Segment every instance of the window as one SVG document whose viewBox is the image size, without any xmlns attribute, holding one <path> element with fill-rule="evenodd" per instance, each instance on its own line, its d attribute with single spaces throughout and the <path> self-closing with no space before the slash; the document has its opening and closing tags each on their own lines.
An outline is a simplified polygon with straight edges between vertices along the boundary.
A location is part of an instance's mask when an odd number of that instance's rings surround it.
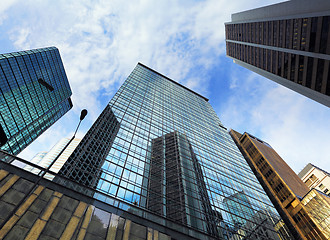
<svg viewBox="0 0 330 240">
<path fill-rule="evenodd" d="M 326 194 L 330 191 L 326 188 L 325 190 L 324 190 L 325 195 Z"/>
<path fill-rule="evenodd" d="M 320 190 L 323 190 L 325 186 L 322 184 L 319 185 Z"/>
<path fill-rule="evenodd" d="M 309 180 L 308 178 L 305 182 L 308 187 L 310 187 L 317 179 L 317 178 L 313 173 L 309 178 Z"/>
</svg>

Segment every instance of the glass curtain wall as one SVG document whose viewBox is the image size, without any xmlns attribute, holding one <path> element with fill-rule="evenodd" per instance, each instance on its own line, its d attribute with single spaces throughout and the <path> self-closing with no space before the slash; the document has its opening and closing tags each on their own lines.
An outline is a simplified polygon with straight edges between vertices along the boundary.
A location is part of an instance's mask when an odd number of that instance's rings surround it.
<svg viewBox="0 0 330 240">
<path fill-rule="evenodd" d="M 180 230 L 180 224 L 202 231 L 217 238 L 234 239 L 240 239 L 257 231 L 262 236 L 267 237 L 268 232 L 275 233 L 273 228 L 278 222 L 278 216 L 276 211 L 225 128 L 220 121 L 207 99 L 139 63 L 109 103 L 111 109 L 120 125 L 119 129 L 113 141 L 112 146 L 102 166 L 102 170 L 96 189 L 106 194 L 123 200 L 138 206 L 146 212 L 151 211 L 168 219 L 176 220 L 177 215 L 168 213 L 172 206 L 179 207 L 186 217 L 182 217 L 175 228 Z M 180 196 L 176 198 L 168 192 L 176 184 L 183 189 Z M 112 198 L 96 193 L 95 197 L 110 204 L 114 203 Z M 166 162 L 160 163 L 157 174 L 152 169 L 153 165 L 157 160 Z M 165 140 L 171 136 L 178 138 L 171 144 Z M 151 194 L 157 203 L 150 208 L 150 198 Z M 180 179 L 171 183 L 169 174 Z M 155 185 L 155 178 L 159 187 L 151 193 Z M 277 234 L 273 234 L 271 239 L 279 239 Z M 263 233 L 259 228 L 267 228 Z M 176 157 L 170 156 L 171 151 Z M 266 226 L 261 223 L 268 221 Z M 161 140 L 165 143 L 155 143 Z M 165 221 L 164 225 L 170 224 Z"/>
</svg>

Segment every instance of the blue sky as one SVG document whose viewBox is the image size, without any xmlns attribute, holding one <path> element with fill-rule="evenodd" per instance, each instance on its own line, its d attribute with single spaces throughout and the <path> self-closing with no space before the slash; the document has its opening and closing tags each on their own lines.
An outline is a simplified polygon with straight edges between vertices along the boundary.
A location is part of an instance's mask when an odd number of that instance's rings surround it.
<svg viewBox="0 0 330 240">
<path fill-rule="evenodd" d="M 28 49 L 55 46 L 59 48 L 73 93 L 74 108 L 48 130 L 24 151 L 19 156 L 30 160 L 37 152 L 48 150 L 63 137 L 72 136 L 79 118 L 80 110 L 84 108 L 88 109 L 89 114 L 82 124 L 78 136 L 82 137 L 122 83 L 139 61 L 142 63 L 209 98 L 211 104 L 226 127 L 242 132 L 246 131 L 268 142 L 295 171 L 299 171 L 309 162 L 329 171 L 330 147 L 330 109 L 321 105 L 235 64 L 225 54 L 224 22 L 229 22 L 232 13 L 272 4 L 281 1 L 253 0 L 215 0 L 197 1 L 153 0 L 130 1 L 125 4 L 121 1 L 84 0 L 70 1 L 13 0 L 0 2 L 0 52 L 4 53 Z"/>
</svg>

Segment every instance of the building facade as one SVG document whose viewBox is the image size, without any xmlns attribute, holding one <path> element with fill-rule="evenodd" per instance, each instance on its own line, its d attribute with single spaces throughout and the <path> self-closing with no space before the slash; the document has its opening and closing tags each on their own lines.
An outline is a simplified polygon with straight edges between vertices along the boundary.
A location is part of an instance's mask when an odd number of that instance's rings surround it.
<svg viewBox="0 0 330 240">
<path fill-rule="evenodd" d="M 58 173 L 64 164 L 68 159 L 78 145 L 82 139 L 74 138 L 70 143 L 70 139 L 71 138 L 63 138 L 55 145 L 54 146 L 50 151 L 37 153 L 30 161 L 31 163 L 35 164 L 44 168 L 48 168 L 52 163 L 55 159 L 56 159 L 55 163 L 51 166 L 50 171 L 57 173 Z M 40 173 L 40 169 L 27 165 L 24 169 L 33 173 L 37 175 Z M 51 180 L 55 177 L 45 174 L 45 178 Z M 59 155 L 64 148 L 66 148 L 65 149 L 59 157 Z M 69 143 L 71 144 L 67 145 Z"/>
<path fill-rule="evenodd" d="M 304 169 L 299 172 L 298 175 L 305 184 L 311 189 L 315 188 L 315 189 L 320 191 L 329 196 L 330 196 L 330 174 L 324 170 L 310 163 L 304 167 Z"/>
<path fill-rule="evenodd" d="M 330 107 L 330 73 L 329 69 L 330 53 L 330 2 L 321 0 L 312 1 L 304 0 L 294 0 L 234 14 L 232 16 L 232 21 L 225 24 L 226 32 L 226 42 L 227 56 L 233 59 L 238 64 L 318 102 L 326 106 Z"/>
<path fill-rule="evenodd" d="M 110 107 L 108 105 L 103 111 L 77 147 L 60 170 L 60 174 L 66 176 L 80 184 L 95 188 L 101 176 L 101 168 L 105 161 L 106 156 L 111 148 L 114 139 L 118 131 L 120 125 Z"/>
<path fill-rule="evenodd" d="M 1 149 L 15 155 L 19 153 L 61 117 L 72 108 L 72 103 L 70 97 L 72 94 L 59 52 L 57 48 L 53 47 L 45 48 L 18 52 L 6 54 L 0 54 L 0 84 L 1 88 L 0 95 L 1 100 L 0 105 L 0 135 L 8 140 L 7 142 L 3 141 Z"/>
<path fill-rule="evenodd" d="M 169 231 L 175 230 L 179 235 L 171 238 L 190 239 L 240 239 L 249 236 L 262 227 L 273 233 L 271 239 L 280 239 L 281 235 L 274 230 L 280 220 L 278 214 L 225 128 L 222 124 L 206 98 L 159 73 L 139 63 L 120 88 L 86 135 L 59 173 L 92 189 L 94 198 L 114 206 L 122 207 L 122 202 L 132 205 L 126 211 L 140 216 L 147 220 L 156 222 Z M 240 201 L 233 200 L 240 209 L 227 208 L 225 199 L 243 191 L 247 204 L 241 205 Z M 260 231 L 257 239 L 267 238 L 267 233 Z M 260 222 L 267 222 L 271 224 L 264 225 Z M 260 215 L 256 221 L 256 213 Z"/>
<path fill-rule="evenodd" d="M 8 165 L 0 161 L 0 239 L 8 240 L 19 239 L 63 239 L 122 240 L 132 239 L 137 240 L 149 239 L 162 240 L 171 240 L 171 237 L 163 232 L 141 224 L 146 220 L 132 216 L 122 215 L 120 210 L 105 206 L 101 202 L 87 196 L 76 191 L 72 191 L 64 186 L 58 185 L 54 182 L 45 179 L 34 187 L 36 175 L 29 172 L 23 171 L 15 166 L 11 166 L 7 170 Z M 0 159 L 9 157 L 7 153 L 0 150 Z M 26 201 L 18 202 L 26 196 Z M 13 212 L 11 211 L 18 206 L 18 210 Z M 21 161 L 17 157 L 16 160 Z M 33 190 L 31 194 L 28 193 Z"/>
<path fill-rule="evenodd" d="M 330 216 L 330 199 L 329 197 L 314 189 L 310 191 L 306 185 L 301 180 L 269 144 L 247 133 L 241 134 L 231 129 L 230 134 L 263 187 L 289 229 L 294 239 L 324 240 L 329 238 L 330 234 L 330 226 L 329 222 Z"/>
</svg>

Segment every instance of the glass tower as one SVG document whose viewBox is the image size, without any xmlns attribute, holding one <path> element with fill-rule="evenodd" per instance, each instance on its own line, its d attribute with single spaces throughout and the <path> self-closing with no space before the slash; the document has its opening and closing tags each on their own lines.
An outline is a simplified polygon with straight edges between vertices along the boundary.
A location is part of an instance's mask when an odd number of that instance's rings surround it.
<svg viewBox="0 0 330 240">
<path fill-rule="evenodd" d="M 0 129 L 2 133 L 2 138 L 8 138 L 7 143 L 2 146 L 1 149 L 15 155 L 19 153 L 68 111 L 72 108 L 72 103 L 70 97 L 72 93 L 68 81 L 58 49 L 54 47 L 45 48 L 18 52 L 6 54 L 0 54 Z"/>
<path fill-rule="evenodd" d="M 81 176 L 91 177 L 90 186 L 96 190 L 94 197 L 106 203 L 115 204 L 114 198 L 135 205 L 140 215 L 152 221 L 154 216 L 159 216 L 163 220 L 155 220 L 159 224 L 199 239 L 241 239 L 257 231 L 260 238 L 254 239 L 280 239 L 274 228 L 279 219 L 276 211 L 248 165 L 206 98 L 151 69 L 139 63 L 120 88 L 87 134 L 75 150 L 60 172 L 72 179 L 81 182 Z M 258 231 L 258 228 L 267 228 L 274 237 L 268 238 L 265 232 Z M 105 145 L 111 146 L 105 156 L 99 150 Z M 95 144 L 101 138 L 103 143 Z M 95 166 L 100 169 L 91 171 Z M 98 180 L 95 186 L 94 178 Z M 100 123 L 105 126 L 99 128 Z"/>
</svg>

